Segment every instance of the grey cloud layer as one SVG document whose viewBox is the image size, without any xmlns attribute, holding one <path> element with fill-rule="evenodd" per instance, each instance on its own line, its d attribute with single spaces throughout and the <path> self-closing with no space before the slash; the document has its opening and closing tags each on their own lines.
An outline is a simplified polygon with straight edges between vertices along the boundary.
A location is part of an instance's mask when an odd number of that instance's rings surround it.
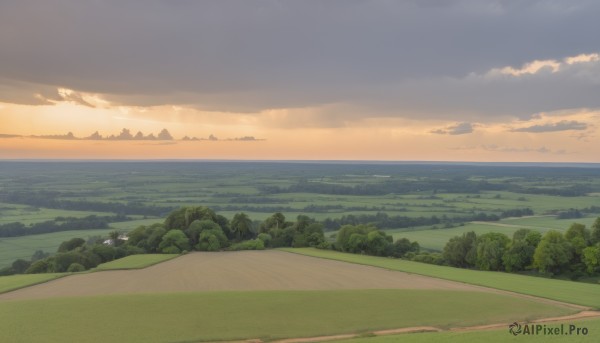
<svg viewBox="0 0 600 343">
<path fill-rule="evenodd" d="M 588 124 L 576 121 L 568 121 L 564 120 L 557 123 L 542 124 L 529 126 L 528 127 L 512 129 L 511 131 L 516 132 L 542 133 L 547 132 L 567 131 L 574 130 L 585 130 L 588 128 Z"/>
<path fill-rule="evenodd" d="M 600 44 L 600 2 L 594 1 L 386 1 L 362 1 L 354 0 L 312 1 L 238 0 L 191 1 L 183 0 L 56 1 L 9 0 L 0 2 L 0 101 L 40 104 L 44 98 L 60 99 L 54 88 L 59 87 L 100 94 L 115 102 L 134 105 L 180 104 L 209 110 L 250 112 L 264 109 L 342 104 L 354 107 L 346 116 L 357 118 L 373 115 L 447 118 L 462 121 L 501 116 L 526 117 L 536 112 L 585 107 L 600 107 L 600 62 L 566 66 L 556 73 L 545 72 L 517 77 L 487 75 L 490 69 L 506 66 L 518 67 L 533 60 L 556 59 L 598 51 Z M 325 111 L 315 121 L 331 121 Z M 346 120 L 341 116 L 331 126 Z"/>
<path fill-rule="evenodd" d="M 440 134 L 459 135 L 471 133 L 474 131 L 473 125 L 470 123 L 462 122 L 464 123 L 459 123 L 455 125 L 444 128 L 431 131 L 431 133 Z"/>
</svg>

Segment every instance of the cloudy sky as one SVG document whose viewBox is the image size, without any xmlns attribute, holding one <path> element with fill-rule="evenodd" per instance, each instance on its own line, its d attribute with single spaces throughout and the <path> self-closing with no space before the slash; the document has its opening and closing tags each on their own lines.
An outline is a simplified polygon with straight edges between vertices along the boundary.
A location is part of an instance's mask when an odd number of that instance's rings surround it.
<svg viewBox="0 0 600 343">
<path fill-rule="evenodd" d="M 600 162 L 600 1 L 538 1 L 330 0 L 326 1 L 232 0 L 197 1 L 187 0 L 5 0 L 0 3 L 0 158 L 164 158 L 403 160 L 488 161 L 561 161 Z M 70 132 L 76 137 L 119 135 L 123 128 L 156 136 L 166 128 L 175 140 L 113 140 L 55 139 Z M 199 141 L 182 141 L 183 136 L 198 137 Z M 256 140 L 235 140 L 253 136 Z"/>
</svg>

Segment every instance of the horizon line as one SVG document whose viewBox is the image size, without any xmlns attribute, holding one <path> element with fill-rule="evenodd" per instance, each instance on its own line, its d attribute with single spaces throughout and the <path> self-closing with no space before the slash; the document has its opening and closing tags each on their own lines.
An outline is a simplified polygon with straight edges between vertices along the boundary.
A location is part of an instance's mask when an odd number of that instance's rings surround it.
<svg viewBox="0 0 600 343">
<path fill-rule="evenodd" d="M 364 159 L 360 160 L 334 159 L 194 159 L 190 158 L 172 159 L 131 158 L 64 158 L 0 158 L 0 162 L 93 162 L 97 163 L 108 162 L 153 162 L 157 163 L 166 162 L 179 162 L 183 163 L 206 162 L 261 163 L 308 163 L 349 164 L 486 164 L 541 165 L 577 165 L 600 166 L 600 162 L 580 162 L 576 161 L 572 162 L 534 161 L 467 161 L 421 160 L 370 160 Z"/>
</svg>

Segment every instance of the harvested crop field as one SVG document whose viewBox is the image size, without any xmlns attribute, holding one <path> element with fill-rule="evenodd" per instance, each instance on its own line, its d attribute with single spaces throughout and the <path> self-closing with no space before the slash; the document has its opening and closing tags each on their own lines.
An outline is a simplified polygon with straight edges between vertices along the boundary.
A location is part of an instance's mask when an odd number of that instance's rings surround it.
<svg viewBox="0 0 600 343">
<path fill-rule="evenodd" d="M 431 289 L 483 291 L 485 288 L 423 276 L 337 261 L 323 259 L 278 251 L 238 251 L 240 252 L 192 253 L 140 270 L 116 270 L 74 275 L 0 295 L 0 300 L 19 299 L 35 299 L 55 297 L 105 295 L 114 294 L 181 292 L 195 291 L 260 290 L 327 290 L 350 289 Z"/>
</svg>

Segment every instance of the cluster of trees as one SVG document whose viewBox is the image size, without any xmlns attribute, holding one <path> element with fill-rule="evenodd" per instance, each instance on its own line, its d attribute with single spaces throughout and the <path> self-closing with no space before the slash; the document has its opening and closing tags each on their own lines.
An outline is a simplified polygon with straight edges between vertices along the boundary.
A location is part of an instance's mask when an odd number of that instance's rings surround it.
<svg viewBox="0 0 600 343">
<path fill-rule="evenodd" d="M 418 253 L 420 249 L 418 242 L 411 242 L 405 238 L 400 239 L 394 242 L 393 237 L 371 225 L 345 225 L 339 231 L 336 236 L 335 249 L 344 252 L 363 254 L 378 256 L 394 257 L 399 258 L 404 257 L 409 253 Z"/>
<path fill-rule="evenodd" d="M 148 252 L 155 253 L 178 253 L 191 250 L 206 251 L 217 251 L 225 249 L 236 250 L 258 250 L 270 247 L 292 247 L 323 246 L 325 242 L 322 225 L 303 215 L 298 216 L 295 222 L 286 221 L 285 216 L 280 213 L 275 213 L 257 226 L 245 213 L 237 213 L 230 221 L 207 207 L 184 207 L 171 213 L 166 219 L 164 224 L 158 224 L 148 227 L 142 226 L 130 232 L 127 244 L 141 248 Z"/>
<path fill-rule="evenodd" d="M 514 209 L 506 210 L 501 213 L 500 217 L 504 218 L 513 217 L 519 217 L 535 215 L 532 209 L 528 208 L 524 208 L 522 209 Z"/>
<path fill-rule="evenodd" d="M 127 245 L 115 245 L 111 246 L 102 244 L 102 240 L 94 239 L 87 241 L 81 238 L 74 238 L 62 243 L 55 254 L 44 253 L 43 251 L 36 251 L 33 255 L 30 260 L 20 259 L 16 260 L 8 267 L 0 270 L 0 275 L 49 273 L 72 272 L 84 271 L 93 268 L 102 263 L 107 262 L 133 254 L 143 253 L 143 250 Z M 115 231 L 110 234 L 118 238 L 119 233 Z"/>
<path fill-rule="evenodd" d="M 455 176 L 449 179 L 443 178 L 436 178 L 424 179 L 420 181 L 393 179 L 378 183 L 362 184 L 352 186 L 317 182 L 310 182 L 306 180 L 301 180 L 296 184 L 287 187 L 267 185 L 258 186 L 258 190 L 265 194 L 290 193 L 296 192 L 341 195 L 383 195 L 393 193 L 411 193 L 420 192 L 467 193 L 476 194 L 482 191 L 504 191 L 527 194 L 540 194 L 569 197 L 582 196 L 597 189 L 590 189 L 590 184 L 577 184 L 562 188 L 534 187 L 526 186 L 513 183 L 493 183 L 483 180 L 472 180 L 464 176 Z"/>
<path fill-rule="evenodd" d="M 451 239 L 444 247 L 443 256 L 445 263 L 452 266 L 464 268 L 476 268 L 482 270 L 516 272 L 526 270 L 536 270 L 543 274 L 552 275 L 564 274 L 576 279 L 586 274 L 594 274 L 600 271 L 600 217 L 592 225 L 592 230 L 588 230 L 583 224 L 573 223 L 564 235 L 558 231 L 548 231 L 543 235 L 536 231 L 528 229 L 519 229 L 513 235 L 512 239 L 501 233 L 488 233 L 478 236 L 473 232 L 469 232 Z"/>
<path fill-rule="evenodd" d="M 172 254 L 185 253 L 192 250 L 203 251 L 238 250 L 260 250 L 270 247 L 315 247 L 326 248 L 330 245 L 326 242 L 323 232 L 323 225 L 306 216 L 298 216 L 296 221 L 289 223 L 281 213 L 275 213 L 258 226 L 244 213 L 238 213 L 230 220 L 215 213 L 211 208 L 201 207 L 184 207 L 170 213 L 164 222 L 148 226 L 141 226 L 128 233 L 127 240 L 117 231 L 110 232 L 110 245 L 104 244 L 104 239 L 91 239 L 87 242 L 80 238 L 74 238 L 61 244 L 56 254 L 46 257 L 40 252 L 29 261 L 21 259 L 14 262 L 10 267 L 0 270 L 0 275 L 24 273 L 68 272 L 87 270 L 103 263 L 132 254 L 149 253 L 167 253 Z"/>
<path fill-rule="evenodd" d="M 344 215 L 340 218 L 327 218 L 323 220 L 323 224 L 326 230 L 337 230 L 346 225 L 372 225 L 382 229 L 405 228 L 418 226 L 437 225 L 442 224 L 451 227 L 455 224 L 463 223 L 471 221 L 497 221 L 501 219 L 498 215 L 479 212 L 461 216 L 451 217 L 444 215 L 439 217 L 435 215 L 427 217 L 390 216 L 384 212 L 379 212 L 375 214 Z"/>
<path fill-rule="evenodd" d="M 80 230 L 104 229 L 109 228 L 109 223 L 129 220 L 131 219 L 123 215 L 109 216 L 100 216 L 92 215 L 83 218 L 65 217 L 58 217 L 53 220 L 32 224 L 27 226 L 20 222 L 9 223 L 0 225 L 0 237 L 14 237 L 63 231 Z"/>
<path fill-rule="evenodd" d="M 581 212 L 577 209 L 574 209 L 572 208 L 566 211 L 562 211 L 557 213 L 557 219 L 571 219 L 580 218 L 583 216 Z"/>
</svg>

